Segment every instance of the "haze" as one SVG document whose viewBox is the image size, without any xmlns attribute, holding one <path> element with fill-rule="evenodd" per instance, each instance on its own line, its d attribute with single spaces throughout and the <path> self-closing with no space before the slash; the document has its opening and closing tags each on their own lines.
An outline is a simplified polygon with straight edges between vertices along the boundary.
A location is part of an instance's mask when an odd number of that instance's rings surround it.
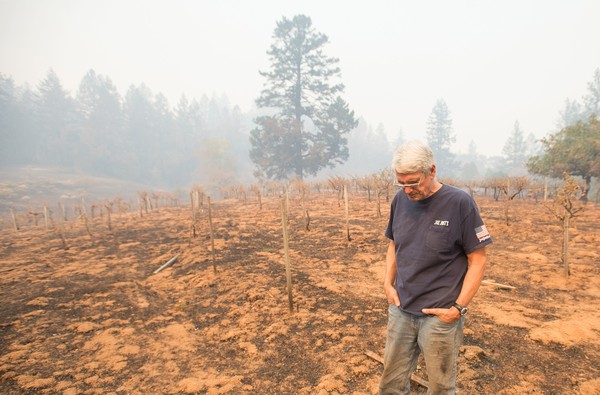
<svg viewBox="0 0 600 395">
<path fill-rule="evenodd" d="M 263 83 L 258 71 L 268 68 L 267 54 L 276 20 L 302 13 L 312 18 L 314 28 L 328 36 L 327 54 L 339 58 L 346 98 L 352 109 L 373 127 L 382 124 L 391 143 L 402 133 L 403 138 L 424 138 L 427 119 L 437 99 L 443 98 L 448 105 L 457 139 L 453 150 L 466 154 L 470 142 L 474 141 L 479 152 L 485 155 L 499 155 L 517 120 L 526 134 L 532 133 L 539 138 L 556 129 L 555 124 L 566 99 L 580 100 L 600 61 L 600 22 L 600 3 L 596 1 L 430 1 L 426 2 L 388 1 L 362 2 L 330 1 L 133 1 L 1 0 L 0 5 L 0 72 L 14 79 L 16 85 L 26 84 L 35 87 L 52 68 L 66 89 L 74 93 L 84 75 L 91 69 L 112 79 L 122 96 L 130 85 L 147 84 L 155 93 L 162 92 L 173 107 L 184 93 L 189 98 L 199 98 L 203 95 L 226 95 L 232 105 L 238 105 L 243 113 L 251 113 Z"/>
</svg>

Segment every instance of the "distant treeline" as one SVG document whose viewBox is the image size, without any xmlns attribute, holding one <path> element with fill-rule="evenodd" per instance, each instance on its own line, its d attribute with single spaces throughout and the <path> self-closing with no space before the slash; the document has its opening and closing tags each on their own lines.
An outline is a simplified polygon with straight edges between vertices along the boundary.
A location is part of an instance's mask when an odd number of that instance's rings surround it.
<svg viewBox="0 0 600 395">
<path fill-rule="evenodd" d="M 184 185 L 195 179 L 199 181 L 202 166 L 219 159 L 220 177 L 231 177 L 240 167 L 249 166 L 246 117 L 242 115 L 238 107 L 231 107 L 225 97 L 208 99 L 205 95 L 199 100 L 182 97 L 173 109 L 163 94 L 155 94 L 145 85 L 131 86 L 122 98 L 109 78 L 97 74 L 92 70 L 85 75 L 74 95 L 69 94 L 62 86 L 56 74 L 51 70 L 34 91 L 27 86 L 15 86 L 12 79 L 0 74 L 0 133 L 1 143 L 0 166 L 36 165 L 58 166 L 91 174 L 107 176 L 136 181 L 142 183 L 168 187 Z"/>
<path fill-rule="evenodd" d="M 0 73 L 0 167 L 23 166 L 56 166 L 84 174 L 117 178 L 155 187 L 172 188 L 200 184 L 207 190 L 216 190 L 225 185 L 239 183 L 252 184 L 254 166 L 249 157 L 250 145 L 249 134 L 257 113 L 243 113 L 237 105 L 231 105 L 225 95 L 187 99 L 183 94 L 173 108 L 162 93 L 155 93 L 145 84 L 130 86 L 123 97 L 109 78 L 90 70 L 82 79 L 76 92 L 71 93 L 64 89 L 57 75 L 51 69 L 33 90 L 29 85 L 16 86 L 12 78 Z M 532 154 L 539 152 L 539 145 L 531 133 L 527 137 L 516 121 L 512 132 L 507 130 L 507 139 L 501 156 L 489 157 L 480 154 L 472 140 L 467 152 L 460 155 L 446 152 L 452 159 L 452 165 L 446 165 L 445 176 L 466 180 L 510 174 L 515 175 L 526 174 L 525 163 Z M 343 164 L 319 174 L 323 179 L 331 175 L 364 176 L 389 167 L 392 149 L 405 138 L 399 130 L 391 141 L 382 124 L 374 128 L 359 116 L 358 126 L 348 134 L 349 159 Z M 576 102 L 568 102 L 561 115 L 562 127 L 582 118 L 584 113 Z M 600 71 L 597 70 L 589 89 L 600 86 Z M 591 94 L 583 98 L 587 108 L 600 101 L 590 99 Z M 430 116 L 437 119 L 436 106 Z M 428 135 L 426 140 L 432 144 L 432 137 Z M 438 160 L 445 159 L 438 153 Z"/>
<path fill-rule="evenodd" d="M 71 171 L 135 181 L 143 184 L 171 188 L 200 183 L 210 188 L 236 182 L 251 182 L 253 165 L 249 158 L 249 132 L 252 128 L 252 114 L 243 114 L 238 106 L 232 106 L 226 96 L 208 98 L 205 94 L 200 100 L 183 96 L 173 108 L 162 93 L 155 94 L 147 85 L 130 86 L 124 96 L 120 95 L 110 78 L 91 70 L 82 78 L 77 91 L 72 94 L 64 89 L 56 73 L 52 69 L 34 90 L 28 86 L 16 86 L 12 78 L 0 73 L 0 167 L 32 165 L 59 166 Z M 345 165 L 344 173 L 366 173 L 387 166 L 391 149 L 382 126 L 375 131 L 361 118 L 359 126 L 349 138 L 349 146 L 352 157 Z"/>
</svg>

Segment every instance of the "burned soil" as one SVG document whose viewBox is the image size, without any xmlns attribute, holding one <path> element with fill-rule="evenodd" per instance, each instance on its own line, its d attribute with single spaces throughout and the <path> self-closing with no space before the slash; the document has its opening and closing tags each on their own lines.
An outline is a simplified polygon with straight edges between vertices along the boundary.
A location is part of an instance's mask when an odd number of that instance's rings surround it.
<svg viewBox="0 0 600 395">
<path fill-rule="evenodd" d="M 189 207 L 162 207 L 142 214 L 132 212 L 113 215 L 110 231 L 104 217 L 89 219 L 90 236 L 79 219 L 50 226 L 26 224 L 17 233 L 5 222 L 0 237 L 0 386 L 5 394 L 185 394 L 345 394 L 375 394 L 382 365 L 365 353 L 383 354 L 388 307 L 381 288 L 387 242 L 382 233 L 387 220 L 387 205 L 382 201 L 383 215 L 378 217 L 376 203 L 361 195 L 350 196 L 349 241 L 343 204 L 333 195 L 312 195 L 304 202 L 292 196 L 289 215 L 290 257 L 294 303 L 289 311 L 279 197 L 265 197 L 261 208 L 256 200 L 225 200 L 212 202 L 215 254 L 213 259 L 206 206 L 202 208 L 193 233 Z M 459 387 L 462 394 L 600 394 L 600 317 L 597 309 L 600 291 L 600 209 L 590 203 L 571 227 L 570 276 L 565 277 L 561 263 L 562 228 L 537 201 L 519 200 L 510 206 L 508 225 L 504 213 L 504 203 L 485 197 L 475 199 L 495 241 L 488 251 L 487 281 L 514 287 L 510 289 L 484 284 L 471 304 L 459 361 Z M 155 270 L 177 255 L 176 263 L 155 274 Z M 306 229 L 304 206 L 310 214 L 310 230 Z M 426 370 L 421 364 L 416 374 L 426 380 Z M 414 383 L 413 393 L 426 393 L 424 388 Z"/>
</svg>

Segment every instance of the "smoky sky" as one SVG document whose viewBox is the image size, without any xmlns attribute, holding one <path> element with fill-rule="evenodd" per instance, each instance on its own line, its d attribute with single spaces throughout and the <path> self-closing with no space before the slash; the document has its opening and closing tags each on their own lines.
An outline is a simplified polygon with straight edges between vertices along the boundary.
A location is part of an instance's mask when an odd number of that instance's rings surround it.
<svg viewBox="0 0 600 395">
<path fill-rule="evenodd" d="M 391 142 L 401 132 L 404 138 L 424 138 L 427 119 L 437 99 L 445 99 L 457 138 L 454 149 L 465 153 L 472 140 L 485 155 L 498 155 L 517 120 L 525 132 L 541 137 L 554 130 L 557 119 L 566 99 L 580 100 L 600 63 L 599 25 L 600 3 L 592 0 L 475 2 L 471 1 L 380 1 L 370 2 L 273 0 L 269 1 L 138 1 L 0 0 L 0 72 L 13 78 L 16 84 L 37 85 L 52 67 L 67 90 L 74 92 L 85 73 L 91 69 L 112 79 L 122 95 L 131 84 L 144 84 L 167 97 L 171 105 L 175 105 L 182 94 L 191 97 L 223 93 L 244 112 L 251 112 L 264 82 L 258 71 L 268 68 L 268 50 L 277 20 L 299 14 L 311 16 L 314 29 L 328 35 L 327 55 L 339 58 L 346 99 L 354 111 L 372 125 L 382 124 Z"/>
</svg>

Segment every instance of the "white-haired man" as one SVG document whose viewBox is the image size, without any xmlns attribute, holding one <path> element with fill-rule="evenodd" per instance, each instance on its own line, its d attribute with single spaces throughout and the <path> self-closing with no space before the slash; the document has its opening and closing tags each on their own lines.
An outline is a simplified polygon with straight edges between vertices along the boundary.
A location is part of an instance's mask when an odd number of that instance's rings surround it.
<svg viewBox="0 0 600 395">
<path fill-rule="evenodd" d="M 428 394 L 456 394 L 457 358 L 463 338 L 463 327 L 467 307 L 480 286 L 486 266 L 486 246 L 492 242 L 474 201 L 469 194 L 457 188 L 440 183 L 436 178 L 436 167 L 431 149 L 420 141 L 412 141 L 398 147 L 394 153 L 392 164 L 399 188 L 391 204 L 390 218 L 385 233 L 390 240 L 386 256 L 386 268 L 384 288 L 389 305 L 387 334 L 383 373 L 379 387 L 379 394 L 410 394 L 410 377 L 416 366 L 420 352 L 424 357 L 429 385 Z"/>
</svg>

